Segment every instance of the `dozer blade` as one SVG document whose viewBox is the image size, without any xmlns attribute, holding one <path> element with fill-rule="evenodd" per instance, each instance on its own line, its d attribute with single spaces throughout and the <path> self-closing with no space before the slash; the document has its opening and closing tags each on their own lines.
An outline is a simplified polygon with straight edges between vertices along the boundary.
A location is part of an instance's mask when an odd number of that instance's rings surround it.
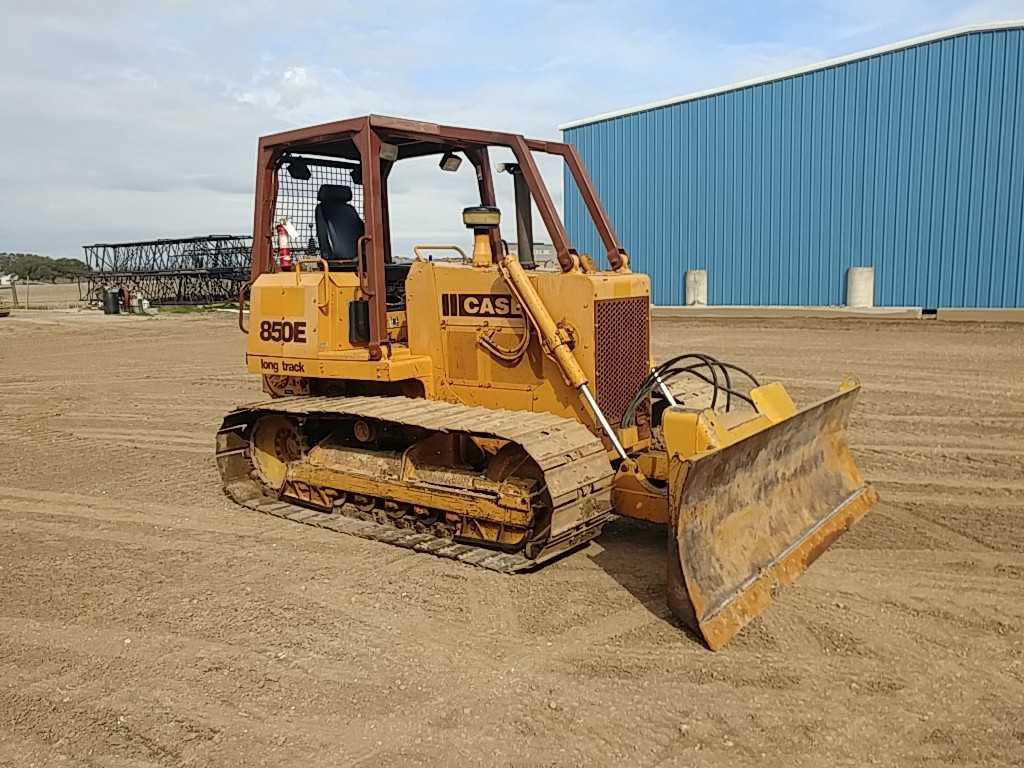
<svg viewBox="0 0 1024 768">
<path fill-rule="evenodd" d="M 878 500 L 874 488 L 864 482 L 849 449 L 845 427 L 860 387 L 852 387 L 721 449 L 686 460 L 674 457 L 670 466 L 670 516 L 668 570 L 668 598 L 673 613 L 703 637 L 710 649 L 718 650 L 768 606 L 778 586 L 789 584 Z"/>
</svg>

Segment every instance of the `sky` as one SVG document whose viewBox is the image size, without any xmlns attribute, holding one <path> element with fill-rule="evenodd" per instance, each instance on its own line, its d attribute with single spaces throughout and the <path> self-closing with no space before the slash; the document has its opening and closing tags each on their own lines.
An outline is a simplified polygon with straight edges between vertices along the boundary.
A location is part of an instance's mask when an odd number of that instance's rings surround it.
<svg viewBox="0 0 1024 768">
<path fill-rule="evenodd" d="M 0 104 L 0 250 L 80 257 L 82 244 L 221 233 L 251 233 L 257 137 L 290 128 L 371 113 L 518 132 L 539 138 L 561 138 L 557 126 L 566 121 L 712 87 L 970 23 L 1024 18 L 1024 0 L 860 0 L 856 2 L 686 2 L 522 0 L 518 2 L 269 0 L 0 1 Z M 458 174 L 445 174 L 421 162 L 394 179 L 391 202 L 396 253 L 404 253 L 415 242 L 465 242 L 460 207 L 474 202 L 475 184 L 468 162 Z M 561 165 L 550 161 L 541 166 L 557 203 L 562 199 Z M 499 201 L 511 223 L 510 181 L 500 176 Z"/>
</svg>

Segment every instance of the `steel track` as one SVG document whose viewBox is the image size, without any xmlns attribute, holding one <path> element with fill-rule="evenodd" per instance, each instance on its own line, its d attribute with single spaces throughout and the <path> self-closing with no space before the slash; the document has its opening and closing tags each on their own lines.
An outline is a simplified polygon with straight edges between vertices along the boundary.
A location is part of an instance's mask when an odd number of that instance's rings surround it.
<svg viewBox="0 0 1024 768">
<path fill-rule="evenodd" d="M 505 573 L 531 570 L 546 561 L 595 539 L 612 512 L 611 487 L 614 473 L 602 442 L 580 423 L 545 413 L 515 412 L 401 397 L 288 397 L 240 407 L 226 417 L 217 435 L 217 461 L 227 495 L 244 507 L 300 523 L 374 540 Z M 366 418 L 441 432 L 462 432 L 479 437 L 500 439 L 519 445 L 541 469 L 552 506 L 552 537 L 533 559 L 520 551 L 509 553 L 365 519 L 367 513 L 348 503 L 330 513 L 313 509 L 284 500 L 260 481 L 250 455 L 249 432 L 258 417 L 278 414 L 303 420 L 348 417 Z"/>
</svg>

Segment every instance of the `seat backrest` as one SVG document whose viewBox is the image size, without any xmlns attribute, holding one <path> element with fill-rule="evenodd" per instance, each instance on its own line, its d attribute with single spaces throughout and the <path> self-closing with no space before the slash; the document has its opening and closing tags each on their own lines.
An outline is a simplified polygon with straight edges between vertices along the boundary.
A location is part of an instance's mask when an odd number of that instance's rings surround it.
<svg viewBox="0 0 1024 768">
<path fill-rule="evenodd" d="M 356 210 L 350 203 L 352 196 L 352 188 L 346 185 L 324 184 L 319 187 L 317 198 L 318 202 L 315 212 L 316 226 L 321 256 L 328 261 L 356 262 L 358 241 L 365 233 L 364 223 Z"/>
</svg>

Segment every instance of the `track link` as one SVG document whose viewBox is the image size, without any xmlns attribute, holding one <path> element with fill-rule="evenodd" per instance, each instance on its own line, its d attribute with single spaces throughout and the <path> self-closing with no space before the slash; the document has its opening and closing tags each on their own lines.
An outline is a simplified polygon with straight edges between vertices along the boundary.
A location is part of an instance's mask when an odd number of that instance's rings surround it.
<svg viewBox="0 0 1024 768">
<path fill-rule="evenodd" d="M 403 397 L 288 397 L 240 407 L 226 417 L 217 435 L 217 461 L 227 495 L 242 506 L 292 521 L 394 545 L 505 573 L 529 570 L 596 537 L 612 512 L 611 491 L 613 472 L 602 442 L 578 422 L 544 413 L 515 412 Z M 552 506 L 552 534 L 541 551 L 530 559 L 523 551 L 505 552 L 367 519 L 364 511 L 348 503 L 330 512 L 309 508 L 282 498 L 260 480 L 251 457 L 249 432 L 257 418 L 274 414 L 306 419 L 365 418 L 446 433 L 460 432 L 483 438 L 495 438 L 519 445 L 541 469 Z"/>
</svg>

